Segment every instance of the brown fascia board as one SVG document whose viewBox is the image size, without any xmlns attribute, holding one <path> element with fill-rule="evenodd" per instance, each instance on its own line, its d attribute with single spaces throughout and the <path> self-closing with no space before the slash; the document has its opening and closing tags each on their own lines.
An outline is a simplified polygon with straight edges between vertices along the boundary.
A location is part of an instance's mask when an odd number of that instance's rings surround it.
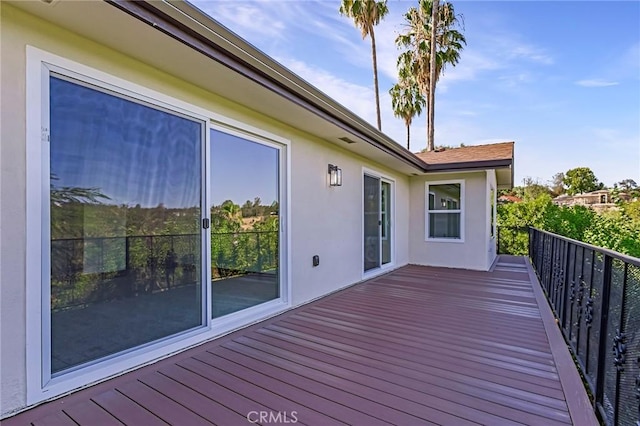
<svg viewBox="0 0 640 426">
<path fill-rule="evenodd" d="M 156 5 L 166 5 L 170 3 L 126 0 L 103 0 L 133 17 L 149 25 L 202 54 L 309 111 L 321 118 L 337 126 L 353 136 L 363 140 L 390 155 L 422 171 L 426 171 L 428 165 L 419 158 L 328 97 L 254 47 L 247 43 L 230 31 L 186 2 L 171 2 L 171 7 L 180 4 L 180 12 L 188 16 L 192 14 L 197 15 L 200 20 L 190 17 L 195 23 L 205 19 L 209 30 L 225 33 L 221 38 L 227 40 L 229 46 L 234 46 L 235 42 L 242 45 L 243 52 L 250 51 L 251 55 L 280 75 L 285 75 L 293 84 L 287 85 L 262 70 L 239 57 L 201 33 L 199 28 L 185 24 L 159 9 Z M 331 107 L 334 111 L 320 104 L 317 100 L 322 100 L 324 104 Z M 307 95 L 293 86 L 306 90 Z"/>
<path fill-rule="evenodd" d="M 506 168 L 512 166 L 513 160 L 511 159 L 504 159 L 500 160 L 471 161 L 467 162 L 446 163 L 432 164 L 427 164 L 425 172 L 443 171 L 460 170 L 492 169 L 499 168 Z"/>
</svg>

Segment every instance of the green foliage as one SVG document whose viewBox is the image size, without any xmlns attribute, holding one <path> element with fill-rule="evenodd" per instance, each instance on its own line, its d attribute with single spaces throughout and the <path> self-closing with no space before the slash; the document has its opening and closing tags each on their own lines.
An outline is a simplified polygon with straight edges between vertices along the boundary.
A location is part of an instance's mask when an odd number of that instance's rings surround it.
<svg viewBox="0 0 640 426">
<path fill-rule="evenodd" d="M 168 208 L 161 204 L 155 207 L 130 206 L 101 203 L 99 199 L 107 199 L 94 189 L 72 188 L 57 188 L 51 187 L 51 296 L 53 309 L 65 309 L 78 305 L 113 299 L 140 292 L 148 293 L 166 289 L 171 285 L 192 285 L 200 276 L 201 209 L 197 207 L 181 208 Z M 211 208 L 211 243 L 212 279 L 252 272 L 265 272 L 277 269 L 279 240 L 279 204 L 263 205 L 258 197 L 240 206 L 229 200 Z"/>
<path fill-rule="evenodd" d="M 631 220 L 637 223 L 640 223 L 640 199 L 623 204 L 622 207 L 624 212 L 627 217 Z"/>
<path fill-rule="evenodd" d="M 398 61 L 399 81 L 388 91 L 391 96 L 392 108 L 395 116 L 403 120 L 407 129 L 407 149 L 410 149 L 410 128 L 413 118 L 420 115 L 426 104 L 426 101 L 420 90 L 414 75 L 411 71 L 411 64 L 407 62 L 410 58 L 406 56 L 401 56 Z"/>
<path fill-rule="evenodd" d="M 388 13 L 387 0 L 380 1 L 370 0 L 342 0 L 339 10 L 340 14 L 352 18 L 356 27 L 360 30 L 363 39 L 373 34 L 373 27 L 378 24 Z"/>
<path fill-rule="evenodd" d="M 577 167 L 566 172 L 563 181 L 567 188 L 567 194 L 572 195 L 594 191 L 598 189 L 602 189 L 603 185 L 599 183 L 595 175 L 591 169 L 587 167 Z"/>
<path fill-rule="evenodd" d="M 624 215 L 595 215 L 588 229 L 585 230 L 584 241 L 590 244 L 611 249 L 615 251 L 636 257 L 640 257 L 640 227 L 625 218 Z"/>
<path fill-rule="evenodd" d="M 547 186 L 540 183 L 540 182 L 529 177 L 523 178 L 523 186 L 516 186 L 509 190 L 501 190 L 498 195 L 509 195 L 517 197 L 524 200 L 533 200 L 543 195 L 555 196 L 554 192 Z"/>
<path fill-rule="evenodd" d="M 404 15 L 405 21 L 405 29 L 396 39 L 396 45 L 402 50 L 397 63 L 413 77 L 418 88 L 425 98 L 429 98 L 431 90 L 435 91 L 436 84 L 447 65 L 455 66 L 459 62 L 460 54 L 466 44 L 466 40 L 461 31 L 461 16 L 455 14 L 454 7 L 450 2 L 444 1 L 437 6 L 437 23 L 435 30 L 435 40 L 432 40 L 432 13 L 434 6 L 433 0 L 420 0 L 417 7 L 413 7 Z M 431 45 L 435 44 L 435 80 L 431 81 Z M 430 151 L 434 148 L 432 144 L 427 144 Z"/>
<path fill-rule="evenodd" d="M 527 228 L 531 226 L 600 247 L 606 248 L 636 257 L 640 257 L 640 202 L 630 203 L 631 207 L 626 207 L 620 212 L 615 211 L 599 214 L 585 206 L 558 206 L 553 204 L 548 194 L 544 194 L 532 199 L 527 199 L 520 203 L 509 203 L 498 206 L 498 225 L 500 229 L 500 252 L 521 255 L 526 255 L 528 251 L 528 237 Z"/>
<path fill-rule="evenodd" d="M 381 114 L 380 110 L 376 46 L 374 28 L 388 13 L 387 0 L 342 0 L 339 9 L 340 14 L 352 18 L 356 27 L 360 30 L 363 39 L 369 36 L 371 40 L 372 59 L 374 80 L 374 87 L 376 104 L 377 126 L 378 130 L 381 130 Z"/>
</svg>

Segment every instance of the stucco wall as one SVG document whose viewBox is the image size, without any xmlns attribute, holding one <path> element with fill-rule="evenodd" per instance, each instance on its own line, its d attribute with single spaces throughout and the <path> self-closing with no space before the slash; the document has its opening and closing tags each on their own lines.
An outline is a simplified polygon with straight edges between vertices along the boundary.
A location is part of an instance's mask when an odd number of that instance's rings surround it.
<svg viewBox="0 0 640 426">
<path fill-rule="evenodd" d="M 1 187 L 0 247 L 1 325 L 0 416 L 26 405 L 26 292 L 25 272 L 28 267 L 25 251 L 26 180 L 25 101 L 25 49 L 28 44 L 211 111 L 267 131 L 291 141 L 290 267 L 291 271 L 292 303 L 296 305 L 362 280 L 362 181 L 363 167 L 378 171 L 396 181 L 395 267 L 409 262 L 409 178 L 398 174 L 338 147 L 258 114 L 140 62 L 27 14 L 3 3 L 0 40 L 2 52 L 0 177 Z M 330 162 L 343 169 L 343 187 L 331 188 L 327 185 L 327 166 Z M 312 268 L 312 257 L 317 253 L 320 257 L 320 266 Z"/>
<path fill-rule="evenodd" d="M 468 269 L 487 270 L 487 264 L 487 195 L 486 172 L 432 174 L 412 177 L 410 187 L 410 263 L 415 264 Z M 426 182 L 450 181 L 451 180 L 464 180 L 465 184 L 464 207 L 464 242 L 456 241 L 426 241 L 426 224 L 425 220 L 426 206 Z"/>
</svg>

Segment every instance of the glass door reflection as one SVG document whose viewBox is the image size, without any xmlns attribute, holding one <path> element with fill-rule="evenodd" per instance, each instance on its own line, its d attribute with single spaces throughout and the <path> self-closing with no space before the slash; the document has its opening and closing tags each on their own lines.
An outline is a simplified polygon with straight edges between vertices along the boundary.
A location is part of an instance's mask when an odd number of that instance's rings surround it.
<svg viewBox="0 0 640 426">
<path fill-rule="evenodd" d="M 201 250 L 203 233 L 201 226 L 202 159 L 205 131 L 205 122 L 137 101 L 66 77 L 52 75 L 49 80 L 50 96 L 49 110 L 51 131 L 49 196 L 50 238 L 44 242 L 50 262 L 49 279 L 44 281 L 49 287 L 50 345 L 44 345 L 49 352 L 50 373 L 54 375 L 203 325 Z"/>
<path fill-rule="evenodd" d="M 364 198 L 363 202 L 364 208 L 363 214 L 364 232 L 364 272 L 380 266 L 381 219 L 380 188 L 380 179 L 375 177 L 364 174 Z"/>
<path fill-rule="evenodd" d="M 211 184 L 210 193 L 211 235 L 212 317 L 216 318 L 246 309 L 280 297 L 279 232 L 280 199 L 279 188 L 279 159 L 280 151 L 277 147 L 249 140 L 245 138 L 216 130 L 211 130 Z"/>
</svg>

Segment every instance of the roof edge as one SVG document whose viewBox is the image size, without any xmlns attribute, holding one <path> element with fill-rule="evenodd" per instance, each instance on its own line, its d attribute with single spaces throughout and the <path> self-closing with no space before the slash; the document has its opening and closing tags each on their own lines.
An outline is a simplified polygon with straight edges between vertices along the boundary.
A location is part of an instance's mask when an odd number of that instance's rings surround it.
<svg viewBox="0 0 640 426">
<path fill-rule="evenodd" d="M 479 161 L 459 162 L 447 163 L 431 164 L 427 164 L 425 172 L 443 171 L 446 170 L 466 170 L 485 169 L 510 168 L 513 163 L 513 159 L 503 159 L 501 160 L 491 160 Z"/>
<path fill-rule="evenodd" d="M 422 172 L 426 171 L 427 163 L 361 118 L 268 56 L 188 2 L 181 0 L 150 1 L 146 0 L 104 0 L 104 1 L 189 47 L 303 108 L 323 119 L 339 127 L 352 136 L 358 138 Z"/>
</svg>

